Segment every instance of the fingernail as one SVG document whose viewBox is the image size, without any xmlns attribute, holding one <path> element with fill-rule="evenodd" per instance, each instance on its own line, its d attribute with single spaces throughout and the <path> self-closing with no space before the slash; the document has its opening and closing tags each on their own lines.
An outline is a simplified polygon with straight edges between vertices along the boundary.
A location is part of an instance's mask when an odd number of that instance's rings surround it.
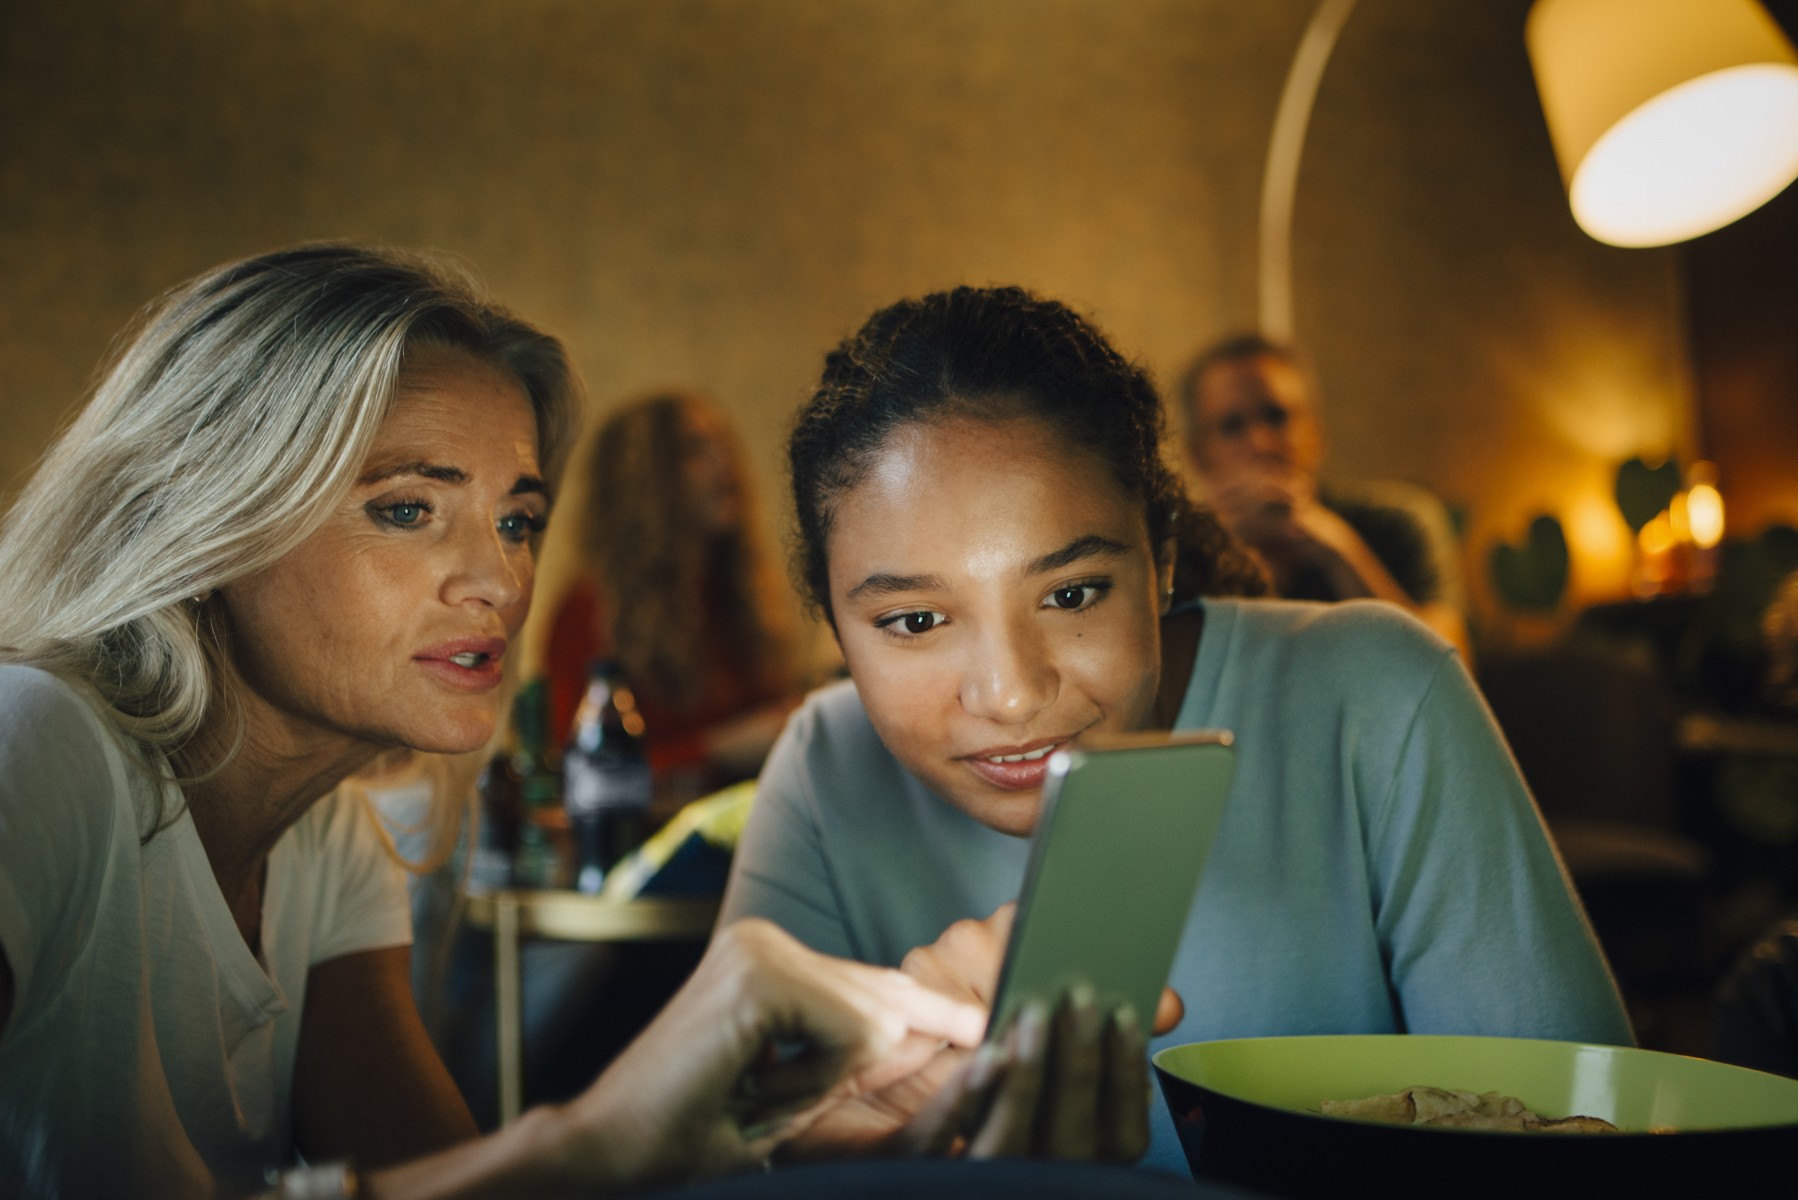
<svg viewBox="0 0 1798 1200">
<path fill-rule="evenodd" d="M 1101 1031 L 1103 1018 L 1098 1008 L 1095 994 L 1090 984 L 1080 981 L 1071 986 L 1067 994 L 1067 1002 L 1074 1030 L 1083 1039 L 1096 1039 Z"/>
<path fill-rule="evenodd" d="M 1019 1013 L 1016 1026 L 1018 1041 L 1017 1051 L 1020 1057 L 1027 1058 L 1035 1057 L 1041 1053 L 1046 1042 L 1048 1019 L 1046 1009 L 1040 1002 L 1032 1001 L 1023 1006 Z"/>
<path fill-rule="evenodd" d="M 967 1075 L 967 1087 L 973 1090 L 985 1088 L 992 1080 L 997 1070 L 1002 1052 L 997 1044 L 989 1043 L 981 1046 L 975 1055 Z"/>
<path fill-rule="evenodd" d="M 1140 1036 L 1140 1023 L 1133 1005 L 1125 1001 L 1113 1010 L 1111 1016 L 1112 1024 L 1120 1034 L 1129 1037 Z"/>
</svg>

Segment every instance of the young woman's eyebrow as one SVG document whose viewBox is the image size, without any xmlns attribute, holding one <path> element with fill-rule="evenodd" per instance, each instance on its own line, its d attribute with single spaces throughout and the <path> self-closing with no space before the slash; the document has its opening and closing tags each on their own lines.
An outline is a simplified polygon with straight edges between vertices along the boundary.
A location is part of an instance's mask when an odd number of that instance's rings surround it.
<svg viewBox="0 0 1798 1200">
<path fill-rule="evenodd" d="M 1037 558 L 1025 569 L 1028 575 L 1038 575 L 1058 571 L 1083 560 L 1094 557 L 1113 559 L 1129 554 L 1130 547 L 1115 540 L 1099 535 L 1086 535 L 1076 539 L 1059 549 Z"/>
<path fill-rule="evenodd" d="M 1025 574 L 1033 576 L 1053 572 L 1087 559 L 1096 557 L 1112 559 L 1129 554 L 1130 547 L 1120 542 L 1100 535 L 1083 535 L 1063 547 L 1031 561 L 1025 568 Z M 934 575 L 903 575 L 887 573 L 876 573 L 869 576 L 848 591 L 845 598 L 851 600 L 866 596 L 882 596 L 909 592 L 947 589 L 942 577 Z"/>
<path fill-rule="evenodd" d="M 901 575 L 886 573 L 876 573 L 867 577 L 848 591 L 845 598 L 851 600 L 867 596 L 875 597 L 917 591 L 946 589 L 946 585 L 942 577 L 933 575 Z"/>
</svg>

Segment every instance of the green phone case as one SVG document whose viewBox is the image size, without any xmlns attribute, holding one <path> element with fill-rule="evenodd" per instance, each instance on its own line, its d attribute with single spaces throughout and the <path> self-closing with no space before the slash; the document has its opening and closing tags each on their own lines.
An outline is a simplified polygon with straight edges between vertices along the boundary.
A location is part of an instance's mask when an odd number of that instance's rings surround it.
<svg viewBox="0 0 1798 1200">
<path fill-rule="evenodd" d="M 989 1040 L 1005 1029 L 1022 1003 L 1036 998 L 1052 1007 L 1078 978 L 1090 983 L 1104 1012 L 1128 1000 L 1146 1030 L 1151 1024 L 1225 806 L 1233 770 L 1232 737 L 1227 731 L 1127 735 L 1088 739 L 1082 748 L 1054 754 L 988 1033 Z"/>
</svg>

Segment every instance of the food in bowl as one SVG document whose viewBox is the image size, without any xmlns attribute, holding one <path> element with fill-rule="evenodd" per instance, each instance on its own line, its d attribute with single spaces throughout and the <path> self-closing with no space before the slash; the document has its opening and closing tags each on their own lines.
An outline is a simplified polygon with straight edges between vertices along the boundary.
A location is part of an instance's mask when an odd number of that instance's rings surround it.
<svg viewBox="0 0 1798 1200">
<path fill-rule="evenodd" d="M 1398 1092 L 1351 1100 L 1322 1100 L 1319 1110 L 1323 1115 L 1404 1125 L 1416 1125 L 1486 1131 L 1552 1133 L 1618 1133 L 1618 1127 L 1602 1118 L 1580 1115 L 1549 1119 L 1532 1112 L 1519 1099 L 1494 1091 L 1478 1094 L 1460 1090 L 1414 1085 Z"/>
<path fill-rule="evenodd" d="M 1458 1198 L 1527 1196 L 1570 1190 L 1582 1181 L 1601 1180 L 1603 1193 L 1632 1196 L 1699 1196 L 1747 1190 L 1738 1180 L 1789 1175 L 1798 1138 L 1798 1081 L 1713 1061 L 1626 1047 L 1526 1039 L 1413 1035 L 1319 1035 L 1219 1040 L 1162 1048 L 1153 1057 L 1168 1109 L 1195 1177 L 1261 1194 L 1335 1199 L 1346 1193 L 1433 1194 L 1450 1185 Z M 1594 1115 L 1618 1125 L 1620 1132 L 1603 1136 L 1524 1136 L 1323 1116 L 1321 1102 L 1393 1093 L 1420 1081 L 1474 1086 L 1521 1098 L 1536 1113 Z"/>
</svg>

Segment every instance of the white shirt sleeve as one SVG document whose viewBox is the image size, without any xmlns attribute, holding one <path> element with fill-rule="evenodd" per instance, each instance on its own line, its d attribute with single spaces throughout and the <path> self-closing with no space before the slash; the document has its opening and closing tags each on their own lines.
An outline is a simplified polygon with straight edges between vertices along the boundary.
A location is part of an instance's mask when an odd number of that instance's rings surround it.
<svg viewBox="0 0 1798 1200">
<path fill-rule="evenodd" d="M 99 715 L 66 684 L 42 670 L 0 666 L 0 941 L 13 977 L 14 999 L 10 1026 L 18 1026 L 21 1015 L 51 1002 L 86 944 L 117 821 L 129 820 L 132 811 L 119 748 L 110 742 Z"/>
<path fill-rule="evenodd" d="M 377 829 L 368 803 L 355 789 L 343 788 L 320 802 L 306 819 L 314 825 L 308 842 L 320 883 L 311 947 L 311 965 L 362 951 L 409 945 L 412 939 L 405 873 Z"/>
</svg>

